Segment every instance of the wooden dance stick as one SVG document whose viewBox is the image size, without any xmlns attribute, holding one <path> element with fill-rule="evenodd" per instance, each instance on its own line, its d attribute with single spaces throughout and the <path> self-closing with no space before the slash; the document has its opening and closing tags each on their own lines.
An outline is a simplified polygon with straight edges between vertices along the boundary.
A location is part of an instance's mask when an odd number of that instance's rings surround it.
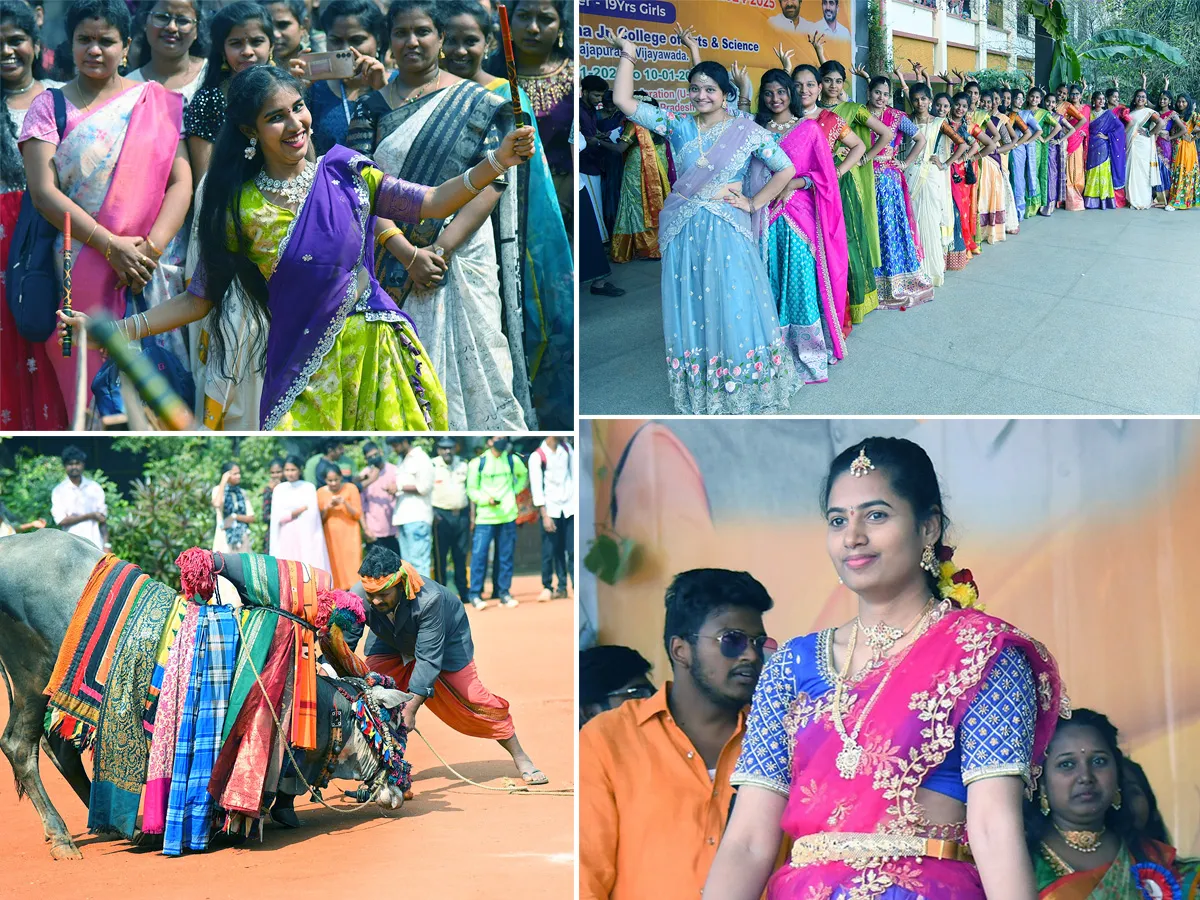
<svg viewBox="0 0 1200 900">
<path fill-rule="evenodd" d="M 517 71 L 507 10 L 506 5 L 500 5 L 498 9 L 501 29 L 501 42 L 506 62 L 507 76 L 510 86 L 512 108 L 516 127 L 521 127 L 525 124 L 524 115 L 521 102 Z"/>
<path fill-rule="evenodd" d="M 85 325 L 81 323 L 76 326 L 79 343 L 83 349 L 76 359 L 76 377 L 75 416 L 73 424 L 73 430 L 79 432 L 85 431 L 86 427 L 88 407 L 88 394 L 89 384 L 87 362 L 87 330 Z M 71 329 L 68 327 L 64 336 L 64 356 L 71 355 L 67 350 Z"/>
<path fill-rule="evenodd" d="M 127 342 L 124 335 L 108 317 L 93 319 L 92 327 L 96 338 L 123 375 L 131 381 L 138 394 L 160 421 L 170 430 L 177 431 L 190 430 L 195 427 L 195 421 L 188 407 L 174 391 L 167 380 L 136 347 Z M 127 409 L 130 422 L 136 421 L 134 415 Z"/>
<path fill-rule="evenodd" d="M 62 309 L 69 315 L 72 311 L 71 277 L 72 259 L 71 215 L 69 211 L 65 213 L 63 235 L 63 248 Z M 71 328 L 66 328 L 61 344 L 63 358 L 71 358 L 73 338 Z"/>
</svg>

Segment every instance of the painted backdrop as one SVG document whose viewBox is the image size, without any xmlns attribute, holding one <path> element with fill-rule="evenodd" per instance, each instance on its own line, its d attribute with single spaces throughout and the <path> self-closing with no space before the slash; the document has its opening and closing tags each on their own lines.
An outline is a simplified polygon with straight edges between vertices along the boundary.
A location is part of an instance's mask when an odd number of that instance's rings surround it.
<svg viewBox="0 0 1200 900">
<path fill-rule="evenodd" d="M 1122 731 L 1124 748 L 1147 769 L 1174 839 L 1183 854 L 1200 855 L 1200 479 L 1200 424 L 1175 420 L 871 420 L 705 421 L 593 420 L 581 436 L 595 477 L 581 520 L 583 545 L 599 530 L 634 541 L 636 566 L 613 586 L 590 579 L 581 594 L 582 641 L 631 645 L 654 663 L 656 684 L 670 676 L 662 640 L 663 594 L 674 573 L 695 567 L 719 567 L 749 571 L 765 585 L 777 605 L 766 617 L 768 631 L 780 641 L 849 620 L 855 612 L 851 595 L 840 585 L 827 556 L 818 496 L 830 462 L 844 448 L 870 435 L 905 436 L 927 449 L 941 478 L 958 564 L 973 569 L 987 611 L 1010 621 L 1046 643 L 1062 666 L 1071 702 L 1107 713 Z"/>
<path fill-rule="evenodd" d="M 686 75 L 692 66 L 688 50 L 680 45 L 674 29 L 677 22 L 698 32 L 702 58 L 729 66 L 735 61 L 748 67 L 754 85 L 765 70 L 779 65 L 774 49 L 781 44 L 793 51 L 793 65 L 817 62 L 807 35 L 816 32 L 824 35 L 826 59 L 837 59 L 849 68 L 853 55 L 852 32 L 853 6 L 850 0 L 678 0 L 672 3 L 655 0 L 580 0 L 579 49 L 581 76 L 597 74 L 612 84 L 616 71 L 617 51 L 604 40 L 608 31 L 628 30 L 627 37 L 637 45 L 640 63 L 635 72 L 635 87 L 647 90 L 664 108 L 692 112 L 687 95 Z"/>
</svg>

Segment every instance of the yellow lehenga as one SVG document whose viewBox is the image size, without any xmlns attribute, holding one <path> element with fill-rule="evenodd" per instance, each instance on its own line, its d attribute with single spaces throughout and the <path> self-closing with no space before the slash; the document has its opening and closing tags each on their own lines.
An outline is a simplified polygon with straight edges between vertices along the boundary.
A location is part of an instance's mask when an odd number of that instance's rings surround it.
<svg viewBox="0 0 1200 900">
<path fill-rule="evenodd" d="M 431 362 L 412 325 L 407 320 L 397 323 L 370 320 L 364 315 L 349 315 L 317 370 L 274 428 L 279 431 L 399 430 L 404 431 L 447 430 L 448 422 L 446 395 Z M 243 186 L 240 197 L 241 226 L 250 243 L 247 255 L 269 282 L 285 246 L 298 213 L 271 203 L 251 181 Z M 371 205 L 385 173 L 369 165 L 360 170 L 371 196 Z M 423 409 L 422 396 L 428 407 L 428 420 Z M 422 387 L 420 397 L 413 379 Z"/>
</svg>

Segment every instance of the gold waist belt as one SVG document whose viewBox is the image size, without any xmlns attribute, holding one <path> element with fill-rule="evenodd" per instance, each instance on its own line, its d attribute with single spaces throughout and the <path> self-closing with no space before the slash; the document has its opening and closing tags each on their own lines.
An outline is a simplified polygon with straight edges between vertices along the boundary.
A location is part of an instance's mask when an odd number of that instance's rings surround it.
<svg viewBox="0 0 1200 900">
<path fill-rule="evenodd" d="M 823 833 L 797 838 L 791 852 L 791 866 L 798 867 L 831 861 L 858 862 L 896 860 L 903 858 L 950 860 L 973 863 L 974 859 L 967 844 L 948 840 L 931 839 L 917 836 L 891 835 L 868 833 Z"/>
</svg>

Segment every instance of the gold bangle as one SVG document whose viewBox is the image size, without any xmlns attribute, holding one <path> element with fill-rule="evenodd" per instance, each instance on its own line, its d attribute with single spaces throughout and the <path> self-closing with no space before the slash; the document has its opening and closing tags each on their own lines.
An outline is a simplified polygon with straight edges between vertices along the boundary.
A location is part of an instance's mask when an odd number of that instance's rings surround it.
<svg viewBox="0 0 1200 900">
<path fill-rule="evenodd" d="M 388 229 L 387 229 L 377 237 L 377 244 L 380 248 L 384 248 L 389 240 L 393 237 L 403 233 L 401 228 L 397 227 L 393 227 Z"/>
<path fill-rule="evenodd" d="M 94 220 L 93 228 L 89 234 L 88 238 L 82 243 L 85 245 L 90 247 L 90 243 L 96 232 L 98 228 L 99 222 Z"/>
<path fill-rule="evenodd" d="M 413 249 L 413 256 L 409 263 L 404 267 L 409 270 L 415 262 L 417 258 L 418 254 L 418 249 L 414 244 Z"/>
<path fill-rule="evenodd" d="M 154 259 L 156 260 L 162 257 L 163 253 L 152 240 L 151 238 L 147 237 L 144 241 L 149 247 Z"/>
</svg>

